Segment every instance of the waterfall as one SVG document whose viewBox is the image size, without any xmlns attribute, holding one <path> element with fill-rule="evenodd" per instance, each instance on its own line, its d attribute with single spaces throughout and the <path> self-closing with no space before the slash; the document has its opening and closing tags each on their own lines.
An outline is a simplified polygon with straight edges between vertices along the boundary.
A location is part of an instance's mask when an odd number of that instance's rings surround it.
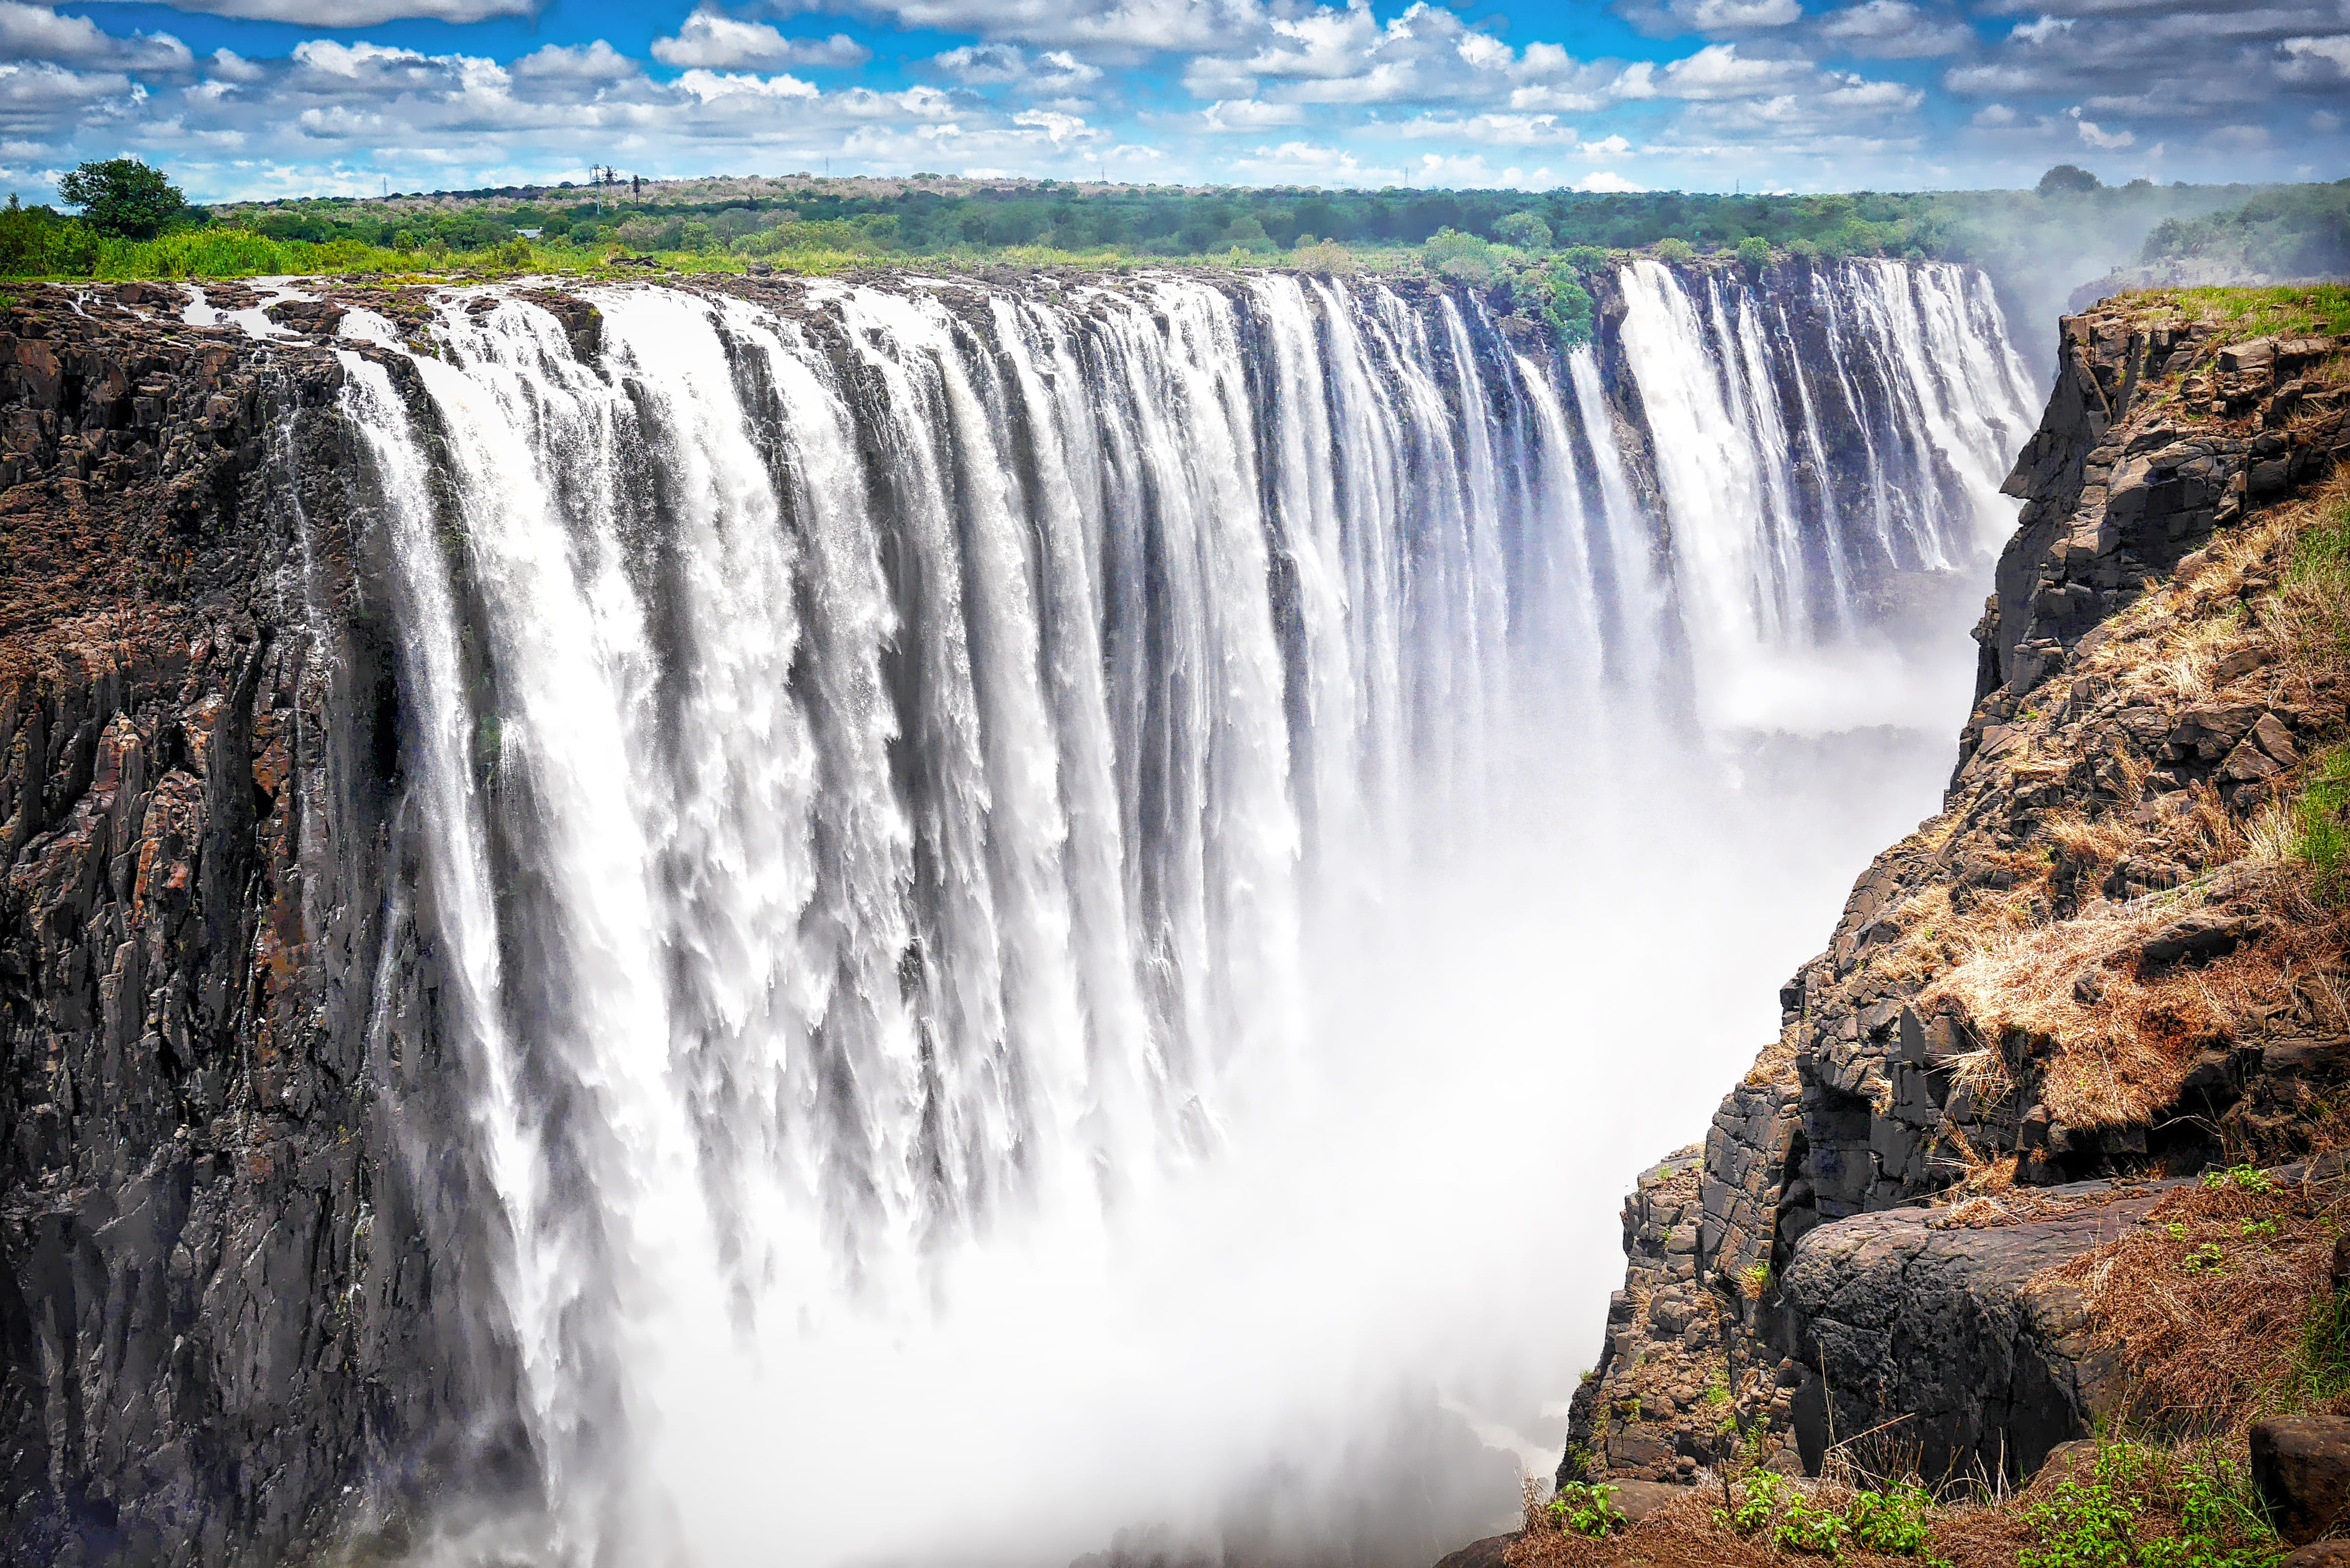
<svg viewBox="0 0 2350 1568">
<path fill-rule="evenodd" d="M 1621 271 L 1621 336 L 1562 353 L 1513 338 L 1481 302 L 1413 286 L 1266 275 L 1028 285 L 816 283 L 754 298 L 656 286 L 588 289 L 602 346 L 589 360 L 546 306 L 494 287 L 452 291 L 419 354 L 364 311 L 351 315 L 346 404 L 376 480 L 403 655 L 404 766 L 451 1034 L 463 1044 L 478 1155 L 499 1205 L 483 1323 L 516 1367 L 515 1409 L 539 1485 L 526 1556 L 560 1563 L 770 1561 L 712 1521 L 721 1497 L 826 1471 L 829 1412 L 889 1409 L 905 1420 L 1062 1311 L 1154 1313 L 1168 1289 L 1137 1236 L 1163 1222 L 1257 1256 L 1201 1207 L 1200 1175 L 1304 1137 L 1288 1118 L 1348 1063 L 1331 1020 L 1357 1002 L 1323 961 L 1372 929 L 1409 938 L 1464 864 L 1523 876 L 1512 844 L 1577 845 L 1640 812 L 1641 780 L 1703 776 L 1709 736 L 1785 724 L 1800 672 L 1853 661 L 1877 633 L 1862 588 L 1981 555 L 2012 514 L 1995 484 L 2027 429 L 2028 390 L 1982 279 L 1955 269 L 1853 263 L 1809 275 L 1802 298 L 1638 262 Z M 1057 1349 L 1103 1391 L 1174 1375 L 1107 1343 Z M 823 1563 L 865 1543 L 829 1513 L 781 1559 Z M 1886 717 L 1832 681 L 1804 712 L 1830 730 Z"/>
<path fill-rule="evenodd" d="M 1996 494 L 2008 461 L 2032 428 L 2035 401 L 2022 367 L 2005 338 L 1985 279 L 1959 267 L 1852 260 L 1813 276 L 1804 330 L 1762 331 L 1762 305 L 1751 286 L 1710 275 L 1700 300 L 1662 264 L 1640 260 L 1624 269 L 1623 351 L 1648 413 L 1678 590 L 1682 595 L 1703 711 L 1714 724 L 1765 728 L 1814 725 L 1824 689 L 1834 720 L 1855 722 L 1899 687 L 1898 677 L 1866 646 L 1872 640 L 1853 600 L 1857 576 L 1949 569 L 1995 546 L 2013 513 Z M 1871 526 L 1858 537 L 1826 470 L 1857 435 Z M 1783 387 L 1792 389 L 1814 479 L 1808 493 L 1796 482 Z M 1842 397 L 1836 418 L 1812 396 L 1813 361 L 1823 356 L 1834 366 Z"/>
</svg>

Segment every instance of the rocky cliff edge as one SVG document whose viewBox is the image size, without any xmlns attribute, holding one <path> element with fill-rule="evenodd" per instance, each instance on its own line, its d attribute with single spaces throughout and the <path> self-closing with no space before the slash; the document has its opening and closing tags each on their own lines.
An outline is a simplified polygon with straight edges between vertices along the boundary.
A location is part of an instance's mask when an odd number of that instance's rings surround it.
<svg viewBox="0 0 2350 1568">
<path fill-rule="evenodd" d="M 2345 469 L 2350 469 L 2350 339 L 2314 300 L 2124 295 L 2061 324 L 2061 369 L 2043 420 L 2006 484 L 2024 504 L 1981 622 L 1979 693 L 1942 811 L 1861 875 L 1826 947 L 1782 989 L 1783 1031 L 1722 1101 L 1704 1140 L 1646 1172 L 1625 1207 L 1626 1287 L 1612 1299 L 1602 1356 L 1578 1393 L 1560 1479 L 1686 1480 L 1729 1457 L 1816 1474 L 1832 1447 L 1929 1477 L 2021 1478 L 2104 1416 L 2228 1426 L 2259 1405 L 2258 1354 L 2223 1390 L 2187 1375 L 2195 1333 L 2151 1330 L 2116 1303 L 2116 1267 L 2212 1286 L 2178 1307 L 2218 1341 L 2248 1324 L 2274 1329 L 2284 1359 L 2326 1267 L 2314 1214 L 2213 1219 L 2192 1208 L 2199 1173 L 2256 1169 L 2350 1141 L 2350 1020 L 2342 855 L 2350 643 Z M 2222 1224 L 2251 1226 L 2265 1262 L 2220 1288 L 2238 1241 Z"/>
</svg>

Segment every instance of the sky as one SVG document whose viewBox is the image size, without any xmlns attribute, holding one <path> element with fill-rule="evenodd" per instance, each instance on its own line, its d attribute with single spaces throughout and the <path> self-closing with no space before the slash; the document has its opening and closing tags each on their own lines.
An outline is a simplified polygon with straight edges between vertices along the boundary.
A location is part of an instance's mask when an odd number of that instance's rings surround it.
<svg viewBox="0 0 2350 1568">
<path fill-rule="evenodd" d="M 639 175 L 928 172 L 1166 183 L 1787 191 L 2019 187 L 2060 161 L 2085 165 L 2108 182 L 2335 179 L 2350 174 L 2350 0 L 96 0 L 57 5 L 0 0 L 0 187 L 47 201 L 59 173 L 83 160 L 130 153 L 165 169 L 199 201 L 579 182 L 597 162 Z"/>
</svg>

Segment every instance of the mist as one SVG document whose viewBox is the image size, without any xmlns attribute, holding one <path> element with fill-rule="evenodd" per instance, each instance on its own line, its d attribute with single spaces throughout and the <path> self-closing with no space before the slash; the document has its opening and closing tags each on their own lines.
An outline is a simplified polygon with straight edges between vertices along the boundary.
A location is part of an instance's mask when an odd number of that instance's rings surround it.
<svg viewBox="0 0 2350 1568">
<path fill-rule="evenodd" d="M 598 291 L 607 362 L 591 369 L 538 305 L 452 296 L 416 367 L 444 445 L 427 448 L 381 368 L 349 358 L 402 581 L 418 815 L 479 1107 L 477 1158 L 507 1238 L 477 1320 L 513 1357 L 537 1495 L 451 1498 L 420 1556 L 695 1566 L 1178 1561 L 1418 1565 L 1513 1518 L 1521 1474 L 1548 1474 L 1621 1262 L 1615 1202 L 1640 1168 L 1700 1137 L 1717 1097 L 1777 1031 L 1777 986 L 1824 939 L 1859 867 L 1934 808 L 1974 675 L 1970 594 L 2013 510 L 1994 490 L 2032 410 L 1985 285 L 1957 269 L 1847 263 L 1788 297 L 1637 263 L 1621 339 L 1537 362 L 1472 307 L 1315 279 L 1151 280 L 1064 300 L 813 286 L 798 316 L 655 288 Z M 1862 506 L 1794 453 L 1866 453 Z M 854 478 L 872 446 L 896 455 L 872 485 Z"/>
</svg>

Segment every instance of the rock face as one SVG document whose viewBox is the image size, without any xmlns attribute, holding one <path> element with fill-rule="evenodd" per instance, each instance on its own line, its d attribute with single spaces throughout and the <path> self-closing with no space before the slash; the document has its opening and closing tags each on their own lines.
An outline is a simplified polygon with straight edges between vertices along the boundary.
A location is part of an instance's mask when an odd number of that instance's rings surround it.
<svg viewBox="0 0 2350 1568">
<path fill-rule="evenodd" d="M 2287 1158 L 2303 1149 L 2299 1120 L 2350 1072 L 2350 1041 L 2305 974 L 2343 968 L 2338 943 L 2320 952 L 2243 854 L 2248 822 L 2345 727 L 2339 674 L 2289 657 L 2290 633 L 2272 608 L 2290 539 L 2251 525 L 2350 459 L 2343 343 L 2310 334 L 2239 340 L 2158 305 L 2123 299 L 2063 323 L 2057 389 L 2006 486 L 2025 503 L 1980 628 L 1980 685 L 1943 811 L 1862 874 L 1826 948 L 1782 988 L 1783 1031 L 1717 1110 L 1696 1172 L 1676 1160 L 1646 1175 L 1627 1209 L 1627 1290 L 1615 1299 L 1597 1376 L 1577 1395 L 1562 1475 L 1653 1476 L 1720 1448 L 1723 1415 L 1817 1464 L 1831 1427 L 1843 1438 L 1896 1419 L 1930 1467 L 2026 1471 L 2054 1444 L 2079 1435 L 2112 1392 L 2072 1304 L 2033 1277 L 2097 1242 L 2136 1200 L 2098 1181 L 2184 1176 L 2220 1156 Z M 1726 1386 L 1724 1407 L 1655 1402 L 1651 1389 Z"/>
<path fill-rule="evenodd" d="M 428 1234 L 462 1211 L 462 1171 L 412 1181 L 411 1150 L 448 1114 L 436 1044 L 416 1023 L 432 968 L 385 894 L 398 732 L 381 607 L 367 598 L 330 355 L 281 351 L 153 320 L 159 290 L 133 285 L 68 309 L 54 292 L 0 318 L 0 1558 L 24 1563 L 276 1562 L 317 1538 L 347 1488 L 426 1459 L 408 1449 L 463 1368 Z"/>
<path fill-rule="evenodd" d="M 2303 1416 L 2274 1418 L 2255 1423 L 2249 1435 L 2251 1475 L 2279 1533 L 2290 1543 L 2304 1543 L 2337 1531 L 2350 1517 L 2350 1417 Z"/>
<path fill-rule="evenodd" d="M 2156 1202 L 2156 1194 L 2117 1198 L 2099 1182 L 2050 1192 L 2081 1205 L 2053 1219 L 1978 1228 L 1949 1223 L 1950 1212 L 1914 1208 L 1859 1216 L 1824 1227 L 1796 1251 L 1780 1291 L 1781 1305 L 1798 1332 L 1794 1360 L 1825 1378 L 1794 1410 L 1794 1431 L 1807 1469 L 1816 1470 L 1831 1439 L 1867 1432 L 1894 1410 L 1903 1417 L 1887 1435 L 1928 1477 L 2037 1470 L 2053 1448 L 2089 1428 L 2118 1393 L 2117 1370 L 2092 1341 L 2077 1291 L 2038 1275 L 2121 1233 Z"/>
</svg>

